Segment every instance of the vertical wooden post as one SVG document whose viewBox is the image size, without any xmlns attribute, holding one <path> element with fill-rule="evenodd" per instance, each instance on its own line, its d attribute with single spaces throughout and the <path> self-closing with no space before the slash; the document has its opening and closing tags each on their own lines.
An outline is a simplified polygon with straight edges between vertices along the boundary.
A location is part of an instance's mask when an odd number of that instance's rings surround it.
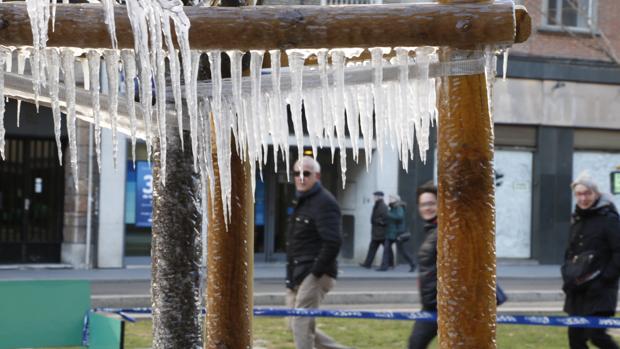
<svg viewBox="0 0 620 349">
<path fill-rule="evenodd" d="M 476 349 L 496 348 L 495 335 L 496 327 L 495 272 L 495 225 L 493 159 L 494 136 L 492 120 L 490 116 L 485 73 L 468 76 L 446 77 L 441 79 L 439 95 L 438 170 L 438 212 L 439 227 L 438 250 L 438 305 L 439 341 L 441 349 L 467 348 Z M 448 60 L 452 57 L 467 52 L 454 49 L 442 49 L 439 60 Z M 440 3 L 485 2 L 477 0 L 439 0 Z"/>
<path fill-rule="evenodd" d="M 214 203 L 209 197 L 208 247 L 206 304 L 207 312 L 204 349 L 243 349 L 252 347 L 253 291 L 253 258 L 254 210 L 251 186 L 251 173 L 249 163 L 243 161 L 233 148 L 231 159 L 231 176 L 232 184 L 231 203 L 232 211 L 228 226 L 226 228 L 220 196 L 221 191 L 215 141 L 216 135 L 212 132 L 212 157 L 214 165 L 215 181 Z"/>
<path fill-rule="evenodd" d="M 197 175 L 193 170 L 192 152 L 181 150 L 178 128 L 171 124 L 168 134 L 176 136 L 168 138 L 166 181 L 164 186 L 161 180 L 161 149 L 157 138 L 154 143 L 153 180 L 153 189 L 152 267 L 153 340 L 153 348 L 195 348 L 201 344 L 199 286 L 200 236 L 199 231 L 201 216 L 196 204 L 200 190 Z M 186 137 L 186 145 L 190 137 Z"/>
</svg>

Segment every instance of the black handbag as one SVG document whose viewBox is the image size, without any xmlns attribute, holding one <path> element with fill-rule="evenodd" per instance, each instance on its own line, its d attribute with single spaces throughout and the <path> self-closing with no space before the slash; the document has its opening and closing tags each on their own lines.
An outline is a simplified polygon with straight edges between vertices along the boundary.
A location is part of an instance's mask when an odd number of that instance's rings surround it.
<svg viewBox="0 0 620 349">
<path fill-rule="evenodd" d="M 598 257 L 595 251 L 587 251 L 580 253 L 565 261 L 561 268 L 564 284 L 563 289 L 568 290 L 578 288 L 597 278 L 600 274 Z"/>
</svg>

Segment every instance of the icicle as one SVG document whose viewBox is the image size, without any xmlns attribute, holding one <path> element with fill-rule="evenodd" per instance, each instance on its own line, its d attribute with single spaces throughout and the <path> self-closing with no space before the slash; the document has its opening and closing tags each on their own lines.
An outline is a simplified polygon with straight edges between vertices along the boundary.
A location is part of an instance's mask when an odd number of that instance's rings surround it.
<svg viewBox="0 0 620 349">
<path fill-rule="evenodd" d="M 276 167 L 275 171 L 277 172 L 277 166 L 278 162 L 277 157 L 278 149 L 281 151 L 286 160 L 286 168 L 287 180 L 290 180 L 288 149 L 288 114 L 286 108 L 286 104 L 283 97 L 281 89 L 281 50 L 270 50 L 271 72 L 272 83 L 271 102 L 272 107 L 271 116 L 273 124 L 272 136 L 273 138 L 273 147 L 274 163 Z"/>
<path fill-rule="evenodd" d="M 84 89 L 86 90 L 90 90 L 90 84 L 89 67 L 89 63 L 87 58 L 79 58 L 80 65 L 82 69 L 83 85 Z"/>
<path fill-rule="evenodd" d="M 113 147 L 113 161 L 114 167 L 116 170 L 118 149 L 117 128 L 118 93 L 119 83 L 119 55 L 117 50 L 104 50 L 104 56 L 108 79 L 108 113 L 111 126 Z"/>
<path fill-rule="evenodd" d="M 366 169 L 368 171 L 372 156 L 372 144 L 374 136 L 373 125 L 373 100 L 371 87 L 362 85 L 358 89 L 354 96 L 357 96 L 357 100 L 360 112 L 360 123 L 364 146 Z"/>
<path fill-rule="evenodd" d="M 314 158 L 316 159 L 317 155 L 317 146 L 319 141 L 322 136 L 323 130 L 322 118 L 321 93 L 318 89 L 311 89 L 313 90 L 306 91 L 304 95 L 304 107 L 306 124 L 308 129 L 309 136 Z"/>
<path fill-rule="evenodd" d="M 223 108 L 222 91 L 221 60 L 221 51 L 215 50 L 207 53 L 209 59 L 211 72 L 213 95 L 212 103 L 213 117 L 215 129 L 218 163 L 220 179 L 221 197 L 224 218 L 227 226 L 230 216 L 230 202 L 231 192 L 230 169 L 230 159 L 231 155 L 230 144 L 230 107 L 227 102 Z"/>
<path fill-rule="evenodd" d="M 502 80 L 505 81 L 506 79 L 508 64 L 509 48 L 506 48 L 503 53 L 503 76 Z"/>
<path fill-rule="evenodd" d="M 59 164 L 62 165 L 62 155 L 61 132 L 61 113 L 59 99 L 60 56 L 57 48 L 47 48 L 46 51 L 47 67 L 50 97 L 52 101 L 52 110 L 54 126 L 54 130 L 58 156 Z"/>
<path fill-rule="evenodd" d="M 171 77 L 173 95 L 175 103 L 175 108 L 177 116 L 177 120 L 181 145 L 181 149 L 184 150 L 183 123 L 182 99 L 181 78 L 181 74 L 180 63 L 178 58 L 178 54 L 173 43 L 170 25 L 170 17 L 164 14 L 162 22 L 162 28 L 168 52 L 168 56 L 170 67 L 170 79 Z"/>
<path fill-rule="evenodd" d="M 6 63 L 5 61 L 6 68 L 6 72 L 12 72 L 13 60 L 13 51 L 16 49 L 13 47 L 7 47 L 6 50 Z"/>
<path fill-rule="evenodd" d="M 234 112 L 237 116 L 237 127 L 233 128 L 235 134 L 235 138 L 237 150 L 241 157 L 241 158 L 245 160 L 246 152 L 245 137 L 246 137 L 242 123 L 243 117 L 243 107 L 241 99 L 242 93 L 242 60 L 243 52 L 236 50 L 227 51 L 230 61 L 230 71 L 231 75 L 233 107 Z"/>
<path fill-rule="evenodd" d="M 44 71 L 45 63 L 41 61 L 41 52 L 45 49 L 48 38 L 48 25 L 50 13 L 50 2 L 47 0 L 26 0 L 27 10 L 30 20 L 33 37 L 33 58 L 31 61 L 31 67 L 33 82 L 33 87 L 35 102 L 38 111 L 39 106 L 38 102 L 42 80 L 41 76 Z"/>
<path fill-rule="evenodd" d="M 4 160 L 6 160 L 5 153 L 5 134 L 4 117 L 5 109 L 4 86 L 5 60 L 7 56 L 4 51 L 6 49 L 2 48 L 0 54 L 0 157 Z"/>
<path fill-rule="evenodd" d="M 25 66 L 25 61 L 28 56 L 29 58 L 29 50 L 22 49 L 18 51 L 17 60 L 17 71 L 19 75 L 23 75 L 24 74 Z M 20 123 L 21 107 L 22 102 L 21 100 L 17 100 L 17 127 L 20 127 Z"/>
<path fill-rule="evenodd" d="M 319 68 L 321 87 L 321 102 L 324 131 L 325 136 L 328 140 L 330 145 L 332 164 L 334 160 L 335 152 L 334 138 L 333 135 L 335 124 L 333 117 L 333 112 L 331 100 L 331 90 L 329 85 L 327 57 L 328 50 L 324 49 L 317 50 L 317 57 Z"/>
<path fill-rule="evenodd" d="M 429 102 L 430 90 L 435 88 L 430 85 L 429 73 L 429 69 L 431 58 L 435 51 L 435 49 L 431 47 L 419 47 L 415 49 L 416 55 L 416 61 L 419 73 L 417 81 L 418 85 L 417 91 L 418 93 L 418 109 L 420 117 L 420 129 L 416 129 L 416 135 L 420 156 L 423 163 L 426 163 L 426 153 L 430 148 L 429 141 L 431 118 L 431 112 Z"/>
<path fill-rule="evenodd" d="M 264 52 L 260 51 L 252 50 L 251 55 L 250 69 L 252 90 L 251 91 L 252 110 L 253 110 L 252 120 L 254 124 L 255 135 L 257 144 L 261 147 L 256 149 L 257 153 L 257 159 L 259 162 L 259 170 L 262 178 L 262 164 L 267 153 L 266 130 L 268 126 L 264 121 L 264 114 L 262 109 L 261 76 L 263 58 Z"/>
<path fill-rule="evenodd" d="M 61 53 L 62 61 L 62 68 L 64 72 L 65 95 L 67 107 L 67 118 L 66 122 L 70 148 L 70 159 L 73 178 L 76 192 L 78 189 L 78 173 L 76 125 L 75 94 L 75 78 L 74 65 L 75 60 L 73 48 L 64 48 Z"/>
<path fill-rule="evenodd" d="M 352 145 L 353 160 L 356 162 L 358 161 L 359 148 L 358 149 L 359 131 L 359 111 L 357 102 L 357 98 L 354 91 L 353 92 L 353 87 L 346 87 L 345 99 L 346 113 L 347 124 Z"/>
<path fill-rule="evenodd" d="M 386 120 L 386 102 L 384 97 L 383 82 L 383 55 L 385 52 L 385 48 L 370 48 L 371 56 L 371 63 L 374 72 L 373 77 L 373 86 L 374 108 L 376 116 L 375 120 L 376 124 L 376 141 L 380 165 L 379 168 L 383 169 L 383 151 L 385 143 L 385 137 L 384 136 L 387 130 Z"/>
<path fill-rule="evenodd" d="M 407 151 L 402 151 L 405 149 L 412 149 L 413 135 L 409 126 L 409 122 L 410 118 L 414 120 L 414 125 L 418 115 L 414 115 L 411 111 L 408 103 L 410 99 L 409 94 L 409 55 L 410 49 L 402 47 L 395 48 L 396 54 L 396 63 L 398 64 L 399 74 L 398 95 L 399 99 L 396 108 L 396 120 L 395 129 L 398 133 L 397 144 L 404 145 L 404 149 L 401 145 L 401 161 L 403 162 L 403 166 L 408 163 Z"/>
<path fill-rule="evenodd" d="M 105 13 L 105 22 L 108 28 L 109 33 L 111 40 L 112 48 L 116 50 L 118 46 L 118 43 L 116 33 L 115 25 L 114 6 L 114 0 L 101 0 Z M 56 1 L 52 0 L 54 2 Z"/>
<path fill-rule="evenodd" d="M 166 97 L 165 54 L 163 48 L 162 17 L 162 11 L 160 7 L 153 5 L 150 19 L 151 27 L 151 38 L 153 55 L 155 58 L 153 67 L 155 75 L 156 101 L 157 111 L 157 122 L 159 134 L 160 156 L 160 176 L 161 182 L 165 187 L 166 177 L 167 143 Z"/>
<path fill-rule="evenodd" d="M 51 0 L 51 12 L 52 28 L 53 33 L 55 30 L 55 21 L 57 4 L 57 0 Z"/>
<path fill-rule="evenodd" d="M 128 15 L 134 36 L 135 51 L 140 65 L 139 73 L 140 81 L 140 97 L 145 125 L 145 136 L 147 152 L 147 158 L 150 162 L 152 149 L 151 121 L 152 115 L 152 67 L 150 63 L 149 50 L 149 37 L 147 21 L 147 14 L 148 8 L 143 8 L 138 0 L 128 0 L 126 2 Z M 186 80 L 189 81 L 189 76 L 192 72 L 188 69 L 186 72 L 187 76 Z M 191 66 L 188 61 L 188 68 Z M 188 103 L 190 98 L 188 95 Z M 144 4 L 151 4 L 147 2 Z"/>
<path fill-rule="evenodd" d="M 127 110 L 130 117 L 130 121 L 132 149 L 132 156 L 133 166 L 135 170 L 136 158 L 136 130 L 137 126 L 136 124 L 135 101 L 135 89 L 136 67 L 135 57 L 133 50 L 127 49 L 123 49 L 121 52 L 121 57 L 123 64 L 123 70 L 125 79 L 126 103 Z"/>
<path fill-rule="evenodd" d="M 90 50 L 87 54 L 89 65 L 89 74 L 92 87 L 90 90 L 91 101 L 93 112 L 94 128 L 95 150 L 99 173 L 101 173 L 101 137 L 100 114 L 100 67 L 101 55 L 99 51 L 95 50 Z"/>
<path fill-rule="evenodd" d="M 334 69 L 334 86 L 335 86 L 333 102 L 333 110 L 332 114 L 334 118 L 339 148 L 340 148 L 340 160 L 343 189 L 346 184 L 346 154 L 345 131 L 345 106 L 344 102 L 345 98 L 345 85 L 344 76 L 345 56 L 342 50 L 336 49 L 338 50 L 331 50 L 332 65 Z"/>
<path fill-rule="evenodd" d="M 287 50 L 286 52 L 288 57 L 291 79 L 290 106 L 298 151 L 298 155 L 297 159 L 303 159 L 303 135 L 302 112 L 302 94 L 304 62 L 306 57 L 304 51 L 294 50 Z"/>
</svg>

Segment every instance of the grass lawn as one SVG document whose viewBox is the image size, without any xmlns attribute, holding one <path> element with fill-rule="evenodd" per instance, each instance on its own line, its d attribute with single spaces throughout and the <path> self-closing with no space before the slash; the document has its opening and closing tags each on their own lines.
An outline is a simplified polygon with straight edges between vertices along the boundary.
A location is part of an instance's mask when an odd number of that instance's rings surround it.
<svg viewBox="0 0 620 349">
<path fill-rule="evenodd" d="M 320 328 L 342 344 L 359 349 L 404 349 L 412 327 L 413 322 L 376 320 L 328 319 L 318 319 L 317 323 Z M 529 326 L 499 325 L 497 340 L 499 349 L 563 349 L 567 348 L 566 328 Z M 254 349 L 294 349 L 292 335 L 288 332 L 283 318 L 256 317 L 254 323 Z M 132 324 L 128 322 L 126 326 L 125 349 L 151 348 L 151 321 L 142 321 Z M 620 341 L 620 333 L 613 331 L 617 341 Z M 436 342 L 430 348 L 437 348 Z"/>
<path fill-rule="evenodd" d="M 337 319 L 320 319 L 316 321 L 320 328 L 342 344 L 359 349 L 406 349 L 407 341 L 413 322 L 397 321 Z M 498 327 L 498 348 L 503 349 L 563 349 L 567 348 L 566 328 L 502 325 Z M 295 349 L 291 334 L 287 331 L 284 318 L 256 317 L 254 323 L 254 347 L 269 349 Z M 150 348 L 150 321 L 144 321 L 134 324 L 127 324 L 126 348 Z M 430 348 L 437 348 L 436 342 Z"/>
</svg>

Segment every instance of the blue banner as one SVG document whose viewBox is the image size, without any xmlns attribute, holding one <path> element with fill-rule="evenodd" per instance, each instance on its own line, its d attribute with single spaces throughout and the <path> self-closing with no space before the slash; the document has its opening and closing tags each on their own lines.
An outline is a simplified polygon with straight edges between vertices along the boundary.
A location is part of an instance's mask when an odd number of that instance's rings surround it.
<svg viewBox="0 0 620 349">
<path fill-rule="evenodd" d="M 152 208 L 153 186 L 153 178 L 151 169 L 147 161 L 138 161 L 136 164 L 136 198 L 135 202 L 136 206 L 135 215 L 135 224 L 137 227 L 150 228 L 152 224 Z"/>
</svg>

